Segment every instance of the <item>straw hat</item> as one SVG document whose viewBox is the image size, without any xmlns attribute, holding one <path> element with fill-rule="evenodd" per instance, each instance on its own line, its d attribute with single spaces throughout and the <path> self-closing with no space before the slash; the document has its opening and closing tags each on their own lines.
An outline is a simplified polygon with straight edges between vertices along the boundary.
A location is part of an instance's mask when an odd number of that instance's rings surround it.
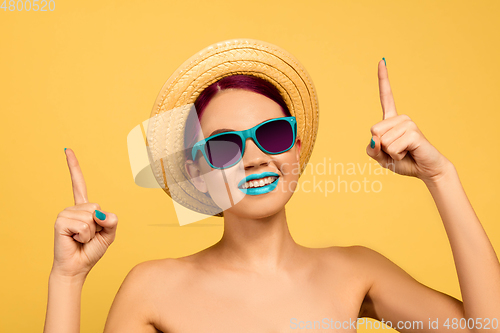
<svg viewBox="0 0 500 333">
<path fill-rule="evenodd" d="M 297 120 L 297 133 L 301 141 L 300 166 L 300 174 L 302 174 L 311 155 L 317 134 L 319 112 L 317 95 L 312 81 L 305 69 L 294 56 L 281 48 L 272 44 L 254 39 L 241 38 L 219 42 L 205 48 L 188 59 L 172 74 L 162 88 L 155 102 L 148 125 L 147 142 L 148 155 L 152 171 L 157 182 L 172 199 L 191 210 L 208 215 L 223 216 L 221 210 L 208 195 L 197 190 L 190 181 L 184 167 L 184 129 L 189 112 L 193 109 L 193 104 L 201 92 L 208 86 L 224 77 L 236 74 L 243 74 L 257 76 L 270 82 L 278 88 L 291 113 Z"/>
</svg>

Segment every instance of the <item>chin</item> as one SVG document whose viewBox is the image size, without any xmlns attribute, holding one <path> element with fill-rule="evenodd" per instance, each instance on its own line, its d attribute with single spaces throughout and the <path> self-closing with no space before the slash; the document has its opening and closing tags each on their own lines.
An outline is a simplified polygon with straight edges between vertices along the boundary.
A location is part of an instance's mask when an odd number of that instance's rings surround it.
<svg viewBox="0 0 500 333">
<path fill-rule="evenodd" d="M 257 196 L 247 196 L 241 201 L 237 204 L 229 209 L 228 210 L 233 214 L 242 217 L 242 218 L 257 219 L 265 218 L 276 214 L 282 210 L 290 198 L 290 197 L 273 198 L 265 195 L 259 195 Z"/>
</svg>

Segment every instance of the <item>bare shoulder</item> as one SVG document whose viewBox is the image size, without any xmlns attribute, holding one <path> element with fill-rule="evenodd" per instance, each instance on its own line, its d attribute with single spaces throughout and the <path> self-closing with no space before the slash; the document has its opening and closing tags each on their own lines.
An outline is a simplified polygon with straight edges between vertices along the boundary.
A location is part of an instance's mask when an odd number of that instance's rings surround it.
<svg viewBox="0 0 500 333">
<path fill-rule="evenodd" d="M 406 274 L 402 268 L 395 264 L 395 263 L 379 252 L 370 248 L 359 245 L 351 246 L 346 248 L 349 253 L 356 264 L 369 273 L 374 276 L 382 276 L 395 275 Z"/>
<path fill-rule="evenodd" d="M 326 249 L 332 253 L 339 254 L 337 255 L 354 256 L 364 256 L 369 255 L 375 253 L 379 253 L 367 247 L 362 245 L 351 245 L 349 246 L 331 246 L 327 248 Z"/>
<path fill-rule="evenodd" d="M 383 255 L 375 250 L 361 245 L 353 245 L 351 246 L 333 246 L 321 249 L 323 260 L 326 266 L 330 266 L 336 273 L 340 269 L 351 276 L 356 277 L 369 289 L 377 279 L 384 278 L 389 275 L 398 274 L 403 270 Z"/>
<path fill-rule="evenodd" d="M 350 258 L 356 270 L 366 283 L 366 292 L 359 313 L 358 317 L 367 317 L 379 320 L 386 318 L 412 318 L 425 320 L 431 316 L 438 318 L 459 318 L 463 316 L 463 303 L 458 299 L 426 286 L 415 279 L 401 267 L 377 251 L 363 246 L 351 246 L 338 249 L 329 249 L 333 252 L 343 253 L 344 258 Z"/>
<path fill-rule="evenodd" d="M 156 289 L 167 287 L 170 285 L 175 285 L 177 281 L 185 281 L 188 276 L 190 276 L 194 266 L 194 263 L 188 260 L 185 258 L 166 258 L 147 261 L 140 263 L 133 267 L 129 274 L 133 280 L 140 284 L 147 286 L 154 292 L 159 291 Z"/>
<path fill-rule="evenodd" d="M 353 245 L 349 246 L 334 246 L 327 248 L 332 254 L 345 257 L 346 259 L 353 260 L 356 262 L 360 261 L 365 263 L 374 261 L 378 263 L 381 261 L 389 260 L 386 257 L 377 251 L 365 246 L 361 245 Z"/>
<path fill-rule="evenodd" d="M 336 249 L 331 248 L 332 253 L 336 251 L 340 253 L 356 267 L 358 271 L 362 273 L 366 277 L 370 284 L 372 294 L 383 285 L 390 285 L 394 283 L 407 283 L 414 286 L 419 287 L 421 284 L 417 281 L 401 267 L 385 256 L 377 251 L 364 246 L 356 245 L 355 246 L 343 247 Z M 377 288 L 372 288 L 376 286 Z"/>
<path fill-rule="evenodd" d="M 336 266 L 341 268 L 345 273 L 344 277 L 348 278 L 349 281 L 356 284 L 359 297 L 362 301 L 360 307 L 358 317 L 368 317 L 378 319 L 374 303 L 378 301 L 377 295 L 373 293 L 375 284 L 376 286 L 381 281 L 389 281 L 396 284 L 395 273 L 401 274 L 402 270 L 383 255 L 375 250 L 362 245 L 342 246 L 334 246 L 324 249 L 330 262 Z"/>
<path fill-rule="evenodd" d="M 156 328 L 160 318 L 158 311 L 158 300 L 165 289 L 175 285 L 175 281 L 183 276 L 187 266 L 180 260 L 174 259 L 162 259 L 160 260 L 152 260 L 140 263 L 134 266 L 128 273 L 124 279 L 116 295 L 109 312 L 105 327 L 104 332 L 126 332 L 145 333 L 149 332 L 154 333 L 158 332 Z"/>
<path fill-rule="evenodd" d="M 327 260 L 332 261 L 346 261 L 354 265 L 364 265 L 383 262 L 383 261 L 387 260 L 383 255 L 376 251 L 365 246 L 359 245 L 352 245 L 350 246 L 332 246 L 325 248 L 318 249 L 323 257 Z"/>
<path fill-rule="evenodd" d="M 322 248 L 306 248 L 305 251 L 309 258 L 308 262 L 314 262 L 316 267 L 324 274 L 330 278 L 334 277 L 338 277 L 342 279 L 347 279 L 352 282 L 357 281 L 362 289 L 368 288 L 372 283 L 377 271 L 382 271 L 389 261 L 381 254 L 376 251 L 364 246 L 358 245 L 350 246 L 333 246 Z"/>
<path fill-rule="evenodd" d="M 171 270 L 177 271 L 185 269 L 186 266 L 183 258 L 164 258 L 162 259 L 158 259 L 146 261 L 138 264 L 132 268 L 131 272 L 136 271 L 138 276 L 146 277 L 152 275 L 153 275 Z"/>
<path fill-rule="evenodd" d="M 354 267 L 365 275 L 368 279 L 375 279 L 377 276 L 390 274 L 396 271 L 401 271 L 401 268 L 381 253 L 368 247 L 360 245 L 351 245 L 353 246 L 340 247 L 335 249 L 331 248 L 332 252 L 338 252 L 340 256 L 351 262 Z"/>
</svg>

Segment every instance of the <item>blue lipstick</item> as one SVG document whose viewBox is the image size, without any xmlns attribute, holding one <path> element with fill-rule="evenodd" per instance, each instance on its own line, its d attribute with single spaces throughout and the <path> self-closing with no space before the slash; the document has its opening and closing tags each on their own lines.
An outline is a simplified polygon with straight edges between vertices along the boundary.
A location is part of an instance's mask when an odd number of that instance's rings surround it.
<svg viewBox="0 0 500 333">
<path fill-rule="evenodd" d="M 273 172 L 262 172 L 264 173 L 250 175 L 241 180 L 238 184 L 238 188 L 244 193 L 250 195 L 257 195 L 267 193 L 275 189 L 277 185 L 279 180 L 279 175 Z M 251 188 L 240 188 L 245 182 L 257 179 L 265 178 L 266 177 L 278 177 L 275 181 L 271 183 L 261 187 Z"/>
</svg>

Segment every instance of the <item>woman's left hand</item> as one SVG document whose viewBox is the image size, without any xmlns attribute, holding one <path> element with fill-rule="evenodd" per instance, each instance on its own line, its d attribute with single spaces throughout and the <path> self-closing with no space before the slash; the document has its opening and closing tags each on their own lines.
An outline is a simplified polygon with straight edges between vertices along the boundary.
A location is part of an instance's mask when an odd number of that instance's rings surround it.
<svg viewBox="0 0 500 333">
<path fill-rule="evenodd" d="M 396 108 L 389 81 L 387 69 L 383 60 L 378 63 L 378 71 L 380 98 L 383 111 L 383 120 L 370 127 L 374 143 L 370 142 L 366 149 L 367 154 L 374 159 L 382 166 L 389 169 L 398 174 L 416 177 L 427 183 L 438 179 L 447 172 L 451 162 L 434 147 L 425 137 L 414 122 L 406 114 L 398 115 Z"/>
</svg>

